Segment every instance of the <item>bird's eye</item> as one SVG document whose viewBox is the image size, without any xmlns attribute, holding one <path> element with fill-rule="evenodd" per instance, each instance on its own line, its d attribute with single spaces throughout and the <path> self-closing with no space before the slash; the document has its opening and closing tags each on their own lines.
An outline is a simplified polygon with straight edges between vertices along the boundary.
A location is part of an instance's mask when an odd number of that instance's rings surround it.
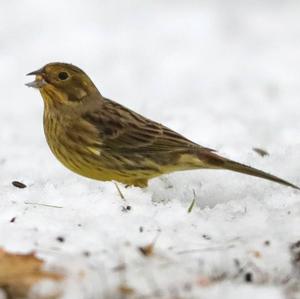
<svg viewBox="0 0 300 299">
<path fill-rule="evenodd" d="M 69 76 L 67 72 L 61 72 L 58 74 L 58 78 L 61 80 L 65 80 L 69 78 Z"/>
</svg>

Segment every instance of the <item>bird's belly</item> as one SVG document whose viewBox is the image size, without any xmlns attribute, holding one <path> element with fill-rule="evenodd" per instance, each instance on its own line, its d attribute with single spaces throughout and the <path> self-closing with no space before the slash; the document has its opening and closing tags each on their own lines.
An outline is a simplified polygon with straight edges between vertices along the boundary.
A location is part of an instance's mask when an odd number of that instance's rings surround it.
<svg viewBox="0 0 300 299">
<path fill-rule="evenodd" d="M 111 170 L 105 168 L 102 164 L 100 159 L 94 159 L 85 153 L 75 150 L 74 148 L 70 149 L 65 147 L 61 145 L 62 146 L 50 146 L 51 150 L 57 159 L 66 167 L 70 170 L 80 175 L 90 178 L 103 181 L 112 180 L 116 174 Z"/>
<path fill-rule="evenodd" d="M 65 146 L 62 142 L 54 144 L 49 144 L 50 149 L 57 159 L 68 169 L 82 176 L 101 181 L 117 181 L 129 185 L 138 185 L 143 187 L 147 185 L 147 180 L 162 174 L 160 171 L 153 171 L 153 169 L 141 169 L 138 165 L 135 167 L 129 167 L 129 163 L 122 164 L 118 164 L 114 156 L 106 152 L 104 156 L 99 151 L 96 157 L 96 152 L 88 151 L 83 151 L 82 148 L 74 146 Z"/>
</svg>

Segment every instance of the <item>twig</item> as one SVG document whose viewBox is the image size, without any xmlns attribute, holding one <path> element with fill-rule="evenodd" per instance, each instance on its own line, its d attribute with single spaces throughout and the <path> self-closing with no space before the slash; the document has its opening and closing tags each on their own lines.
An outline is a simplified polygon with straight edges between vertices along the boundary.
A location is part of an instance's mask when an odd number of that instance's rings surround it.
<svg viewBox="0 0 300 299">
<path fill-rule="evenodd" d="M 64 207 L 52 205 L 39 203 L 31 202 L 24 202 L 24 204 L 38 205 L 43 206 L 55 208 L 62 208 Z"/>
<path fill-rule="evenodd" d="M 199 253 L 197 252 L 213 251 L 224 250 L 234 248 L 235 246 L 234 244 L 230 244 L 226 246 L 224 246 L 208 247 L 196 249 L 185 250 L 179 251 L 176 253 L 179 255 L 186 254 Z"/>
<path fill-rule="evenodd" d="M 194 197 L 189 207 L 187 212 L 190 213 L 191 213 L 196 201 L 196 194 L 194 188 L 193 191 Z"/>
</svg>

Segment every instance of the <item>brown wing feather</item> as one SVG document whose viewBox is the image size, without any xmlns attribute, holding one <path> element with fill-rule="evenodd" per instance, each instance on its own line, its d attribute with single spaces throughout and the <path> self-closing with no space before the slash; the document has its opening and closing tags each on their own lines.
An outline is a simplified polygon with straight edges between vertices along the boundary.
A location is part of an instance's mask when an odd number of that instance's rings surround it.
<svg viewBox="0 0 300 299">
<path fill-rule="evenodd" d="M 212 151 L 212 149 L 204 148 L 193 142 L 181 135 L 162 125 L 146 118 L 117 103 L 107 99 L 104 99 L 101 109 L 96 109 L 85 114 L 84 118 L 92 124 L 98 129 L 103 145 L 112 150 L 123 151 L 121 152 L 130 151 L 135 153 L 148 152 L 158 152 L 181 151 L 183 150 L 200 148 Z"/>
</svg>

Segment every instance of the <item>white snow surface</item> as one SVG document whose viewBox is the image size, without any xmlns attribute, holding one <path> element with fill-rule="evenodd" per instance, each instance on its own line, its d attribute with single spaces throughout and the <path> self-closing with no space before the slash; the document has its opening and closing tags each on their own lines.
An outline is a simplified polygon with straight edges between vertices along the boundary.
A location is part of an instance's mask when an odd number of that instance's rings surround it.
<svg viewBox="0 0 300 299">
<path fill-rule="evenodd" d="M 199 144 L 216 149 L 222 155 L 267 171 L 300 185 L 300 1 L 242 1 L 236 0 L 170 1 L 120 1 L 61 1 L 13 0 L 0 2 L 0 75 L 1 89 L 0 112 L 0 247 L 10 251 L 26 253 L 34 251 L 45 261 L 46 267 L 66 274 L 66 282 L 58 287 L 43 283 L 32 290 L 40 296 L 60 287 L 63 298 L 167 298 L 200 298 L 221 299 L 248 298 L 265 299 L 300 298 L 298 256 L 290 247 L 300 239 L 300 192 L 268 181 L 225 171 L 200 170 L 176 173 L 152 180 L 146 189 L 120 187 L 128 203 L 122 201 L 113 183 L 93 181 L 76 175 L 63 167 L 52 155 L 45 141 L 42 125 L 43 104 L 39 93 L 23 85 L 32 79 L 24 75 L 52 61 L 68 62 L 79 66 L 88 73 L 103 95 L 120 103 L 181 133 Z M 155 242 L 153 255 L 144 257 L 139 248 Z M 253 151 L 253 146 L 268 150 L 270 156 L 262 157 Z M 10 183 L 15 180 L 25 183 L 28 187 L 20 190 Z M 190 214 L 188 209 L 195 196 L 196 203 Z M 132 210 L 123 211 L 127 204 Z"/>
</svg>

